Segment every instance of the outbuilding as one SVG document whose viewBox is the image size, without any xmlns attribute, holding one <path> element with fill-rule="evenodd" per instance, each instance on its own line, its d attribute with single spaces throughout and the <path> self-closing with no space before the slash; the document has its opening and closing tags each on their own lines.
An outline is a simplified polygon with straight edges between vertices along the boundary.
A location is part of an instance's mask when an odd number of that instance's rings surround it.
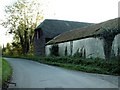
<svg viewBox="0 0 120 90">
<path fill-rule="evenodd" d="M 45 52 L 47 56 L 51 55 L 53 53 L 52 49 L 56 48 L 55 51 L 56 49 L 55 53 L 59 53 L 57 54 L 61 56 L 70 55 L 75 55 L 76 53 L 80 55 L 82 57 L 89 58 L 93 57 L 94 58 L 100 57 L 98 58 L 108 59 L 115 56 L 119 56 L 120 54 L 120 31 L 119 18 L 115 18 L 115 19 L 110 20 L 100 23 L 93 25 L 72 30 L 73 31 L 68 31 L 57 36 L 48 42 L 47 43 L 45 48 L 46 48 Z"/>
<path fill-rule="evenodd" d="M 92 25 L 94 24 L 90 23 L 81 22 L 69 21 L 61 20 L 49 19 L 45 19 L 34 31 L 34 51 L 35 55 L 39 56 L 44 55 L 45 55 L 45 44 L 50 40 L 54 38 L 54 37 L 59 35 L 60 34 L 64 33 L 64 32 L 79 28 Z"/>
</svg>

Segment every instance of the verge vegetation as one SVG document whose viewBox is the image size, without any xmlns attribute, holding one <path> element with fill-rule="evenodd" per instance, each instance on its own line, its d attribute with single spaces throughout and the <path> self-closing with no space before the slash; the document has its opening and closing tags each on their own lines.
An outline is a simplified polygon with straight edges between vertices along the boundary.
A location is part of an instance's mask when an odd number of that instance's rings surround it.
<svg viewBox="0 0 120 90">
<path fill-rule="evenodd" d="M 119 67 L 120 65 L 119 58 L 114 58 L 110 60 L 105 60 L 98 58 L 94 58 L 96 59 L 91 58 L 87 59 L 78 57 L 72 57 L 68 56 L 64 57 L 53 57 L 55 56 L 49 57 L 40 57 L 28 55 L 24 56 L 14 56 L 14 58 L 20 58 L 27 59 L 35 61 L 42 63 L 56 66 L 63 67 L 69 69 L 81 71 L 92 73 L 106 74 L 111 75 L 120 75 L 120 67 Z"/>
<path fill-rule="evenodd" d="M 0 60 L 2 61 L 2 87 L 5 87 L 7 85 L 7 81 L 9 81 L 11 77 L 12 73 L 12 69 L 8 62 L 4 59 L 1 58 Z"/>
<path fill-rule="evenodd" d="M 2 58 L 0 58 L 0 88 L 2 85 Z"/>
</svg>

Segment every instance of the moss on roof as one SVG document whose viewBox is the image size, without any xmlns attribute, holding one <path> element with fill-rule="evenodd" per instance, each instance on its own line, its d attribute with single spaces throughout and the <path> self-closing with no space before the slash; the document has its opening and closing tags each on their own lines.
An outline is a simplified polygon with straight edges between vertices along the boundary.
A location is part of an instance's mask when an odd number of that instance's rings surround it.
<svg viewBox="0 0 120 90">
<path fill-rule="evenodd" d="M 119 27 L 118 20 L 120 19 L 116 18 L 115 19 L 109 20 L 104 22 L 89 26 L 85 27 L 70 31 L 66 32 L 62 34 L 61 34 L 53 39 L 46 44 L 52 44 L 64 42 L 69 41 L 81 39 L 89 37 L 98 36 L 102 34 L 107 31 L 107 35 L 108 34 L 112 32 L 113 35 L 113 32 L 120 33 L 120 29 L 117 28 Z"/>
</svg>

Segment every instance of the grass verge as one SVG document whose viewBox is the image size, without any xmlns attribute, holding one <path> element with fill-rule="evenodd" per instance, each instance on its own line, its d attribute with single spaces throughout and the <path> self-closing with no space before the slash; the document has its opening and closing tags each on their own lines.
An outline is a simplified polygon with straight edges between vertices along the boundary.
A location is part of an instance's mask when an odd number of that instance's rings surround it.
<svg viewBox="0 0 120 90">
<path fill-rule="evenodd" d="M 0 88 L 2 85 L 2 58 L 0 58 Z"/>
<path fill-rule="evenodd" d="M 93 59 L 92 58 L 86 59 L 75 57 L 41 57 L 31 56 L 27 55 L 29 56 L 14 56 L 14 58 L 20 58 L 27 59 L 35 61 L 42 63 L 51 65 L 56 66 L 63 67 L 65 68 L 74 70 L 87 72 L 92 73 L 106 74 L 111 75 L 119 75 L 120 77 L 120 60 L 118 59 L 114 59 L 114 58 L 110 60 L 105 60 L 97 58 Z"/>
<path fill-rule="evenodd" d="M 4 59 L 2 59 L 2 85 L 5 85 L 5 82 L 9 80 L 11 77 L 12 73 L 12 69 L 8 62 Z"/>
</svg>

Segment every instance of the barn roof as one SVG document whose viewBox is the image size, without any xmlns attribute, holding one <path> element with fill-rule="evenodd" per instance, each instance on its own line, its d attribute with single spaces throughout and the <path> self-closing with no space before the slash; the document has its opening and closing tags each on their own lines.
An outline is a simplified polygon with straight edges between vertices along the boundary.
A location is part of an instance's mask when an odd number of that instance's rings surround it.
<svg viewBox="0 0 120 90">
<path fill-rule="evenodd" d="M 58 35 L 64 32 L 69 31 L 73 29 L 79 28 L 91 25 L 93 25 L 93 23 L 78 22 L 72 21 L 59 20 L 51 19 L 46 19 L 35 29 L 39 29 L 37 30 L 42 29 L 44 33 L 46 38 L 53 38 Z"/>
<path fill-rule="evenodd" d="M 97 36 L 103 33 L 107 30 L 114 30 L 112 31 L 108 31 L 107 34 L 111 32 L 113 32 L 120 33 L 120 29 L 118 29 L 118 26 L 119 24 L 120 25 L 119 23 L 118 25 L 118 20 L 118 18 L 116 18 L 111 20 L 110 20 L 97 24 L 81 28 L 66 32 L 62 34 L 61 34 L 48 42 L 47 44 L 52 44 L 64 42 L 69 41 L 81 39 L 89 37 Z M 119 19 L 120 21 L 120 18 Z"/>
</svg>

